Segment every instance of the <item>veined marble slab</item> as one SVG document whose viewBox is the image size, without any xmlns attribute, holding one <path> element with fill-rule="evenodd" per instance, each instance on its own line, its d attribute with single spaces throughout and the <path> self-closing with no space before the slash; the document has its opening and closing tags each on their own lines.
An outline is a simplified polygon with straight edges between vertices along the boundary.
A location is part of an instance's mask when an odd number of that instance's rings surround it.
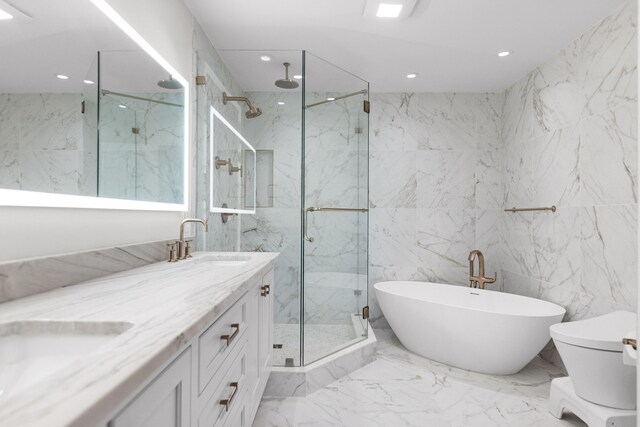
<svg viewBox="0 0 640 427">
<path fill-rule="evenodd" d="M 183 348 L 186 343 L 227 309 L 248 290 L 248 282 L 252 277 L 266 273 L 272 266 L 278 253 L 252 253 L 248 262 L 240 267 L 213 267 L 206 262 L 183 261 L 176 263 L 162 262 L 130 270 L 80 284 L 4 303 L 0 307 L 0 324 L 29 320 L 104 322 L 127 322 L 133 324 L 131 328 L 103 346 L 100 350 L 52 374 L 45 380 L 6 400 L 0 399 L 0 418 L 2 425 L 26 427 L 85 427 L 106 420 L 116 408 Z M 194 261 L 209 253 L 196 253 Z M 247 255 L 235 253 L 227 255 Z"/>
<path fill-rule="evenodd" d="M 101 249 L 89 251 L 34 258 L 0 263 L 0 303 L 44 292 L 74 284 L 168 259 L 167 241 L 161 241 Z"/>
</svg>

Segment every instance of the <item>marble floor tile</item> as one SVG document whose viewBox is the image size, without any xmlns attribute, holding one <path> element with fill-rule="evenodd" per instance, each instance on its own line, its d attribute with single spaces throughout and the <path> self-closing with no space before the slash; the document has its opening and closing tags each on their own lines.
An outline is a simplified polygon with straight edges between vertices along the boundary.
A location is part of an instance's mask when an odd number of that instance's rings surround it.
<svg viewBox="0 0 640 427">
<path fill-rule="evenodd" d="M 305 325 L 305 364 L 318 360 L 345 347 L 346 343 L 357 338 L 353 324 L 347 319 L 350 323 L 338 324 L 309 324 Z M 300 324 L 274 324 L 274 343 L 283 345 L 282 349 L 274 349 L 273 358 L 273 366 L 285 366 L 286 358 L 292 358 L 295 367 L 300 365 Z"/>
<path fill-rule="evenodd" d="M 564 375 L 558 369 L 537 358 L 518 374 L 510 376 L 487 376 L 443 365 L 410 353 L 400 344 L 390 330 L 377 330 L 378 345 L 377 360 L 306 397 L 282 398 L 266 398 L 262 400 L 253 427 L 279 426 L 351 426 L 355 427 L 448 426 L 582 426 L 585 425 L 570 413 L 558 421 L 548 411 L 548 396 L 551 378 Z"/>
</svg>

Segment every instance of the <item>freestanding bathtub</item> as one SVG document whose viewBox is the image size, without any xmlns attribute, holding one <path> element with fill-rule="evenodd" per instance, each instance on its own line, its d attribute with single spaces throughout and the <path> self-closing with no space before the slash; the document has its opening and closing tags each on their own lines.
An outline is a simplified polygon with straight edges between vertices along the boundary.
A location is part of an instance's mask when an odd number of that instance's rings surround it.
<svg viewBox="0 0 640 427">
<path fill-rule="evenodd" d="M 412 352 L 441 363 L 481 373 L 505 375 L 517 373 L 535 357 L 550 339 L 549 326 L 562 321 L 566 309 L 555 304 L 532 298 L 505 293 L 459 286 L 424 282 L 392 281 L 376 283 L 374 286 L 378 301 L 389 324 L 403 345 Z"/>
</svg>

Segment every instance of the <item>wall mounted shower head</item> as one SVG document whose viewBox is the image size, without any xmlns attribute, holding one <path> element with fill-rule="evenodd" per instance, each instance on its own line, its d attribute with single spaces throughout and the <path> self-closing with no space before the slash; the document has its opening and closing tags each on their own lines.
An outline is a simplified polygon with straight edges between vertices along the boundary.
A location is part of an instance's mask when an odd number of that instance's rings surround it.
<svg viewBox="0 0 640 427">
<path fill-rule="evenodd" d="M 158 81 L 157 84 L 160 87 L 167 89 L 172 89 L 174 90 L 183 88 L 182 84 L 176 80 L 174 80 L 172 76 L 169 76 L 169 78 Z"/>
<path fill-rule="evenodd" d="M 253 118 L 260 116 L 262 113 L 261 109 L 256 107 L 252 108 L 251 108 L 246 112 L 245 113 L 246 118 L 250 119 Z"/>
<path fill-rule="evenodd" d="M 228 101 L 234 101 L 245 102 L 250 109 L 244 113 L 247 119 L 251 119 L 260 116 L 262 113 L 261 109 L 252 105 L 248 98 L 244 97 L 235 97 L 229 96 L 223 91 L 223 104 L 226 105 Z"/>
<path fill-rule="evenodd" d="M 287 62 L 283 64 L 285 68 L 285 79 L 276 80 L 275 85 L 278 87 L 285 89 L 294 89 L 298 87 L 299 83 L 294 80 L 289 79 L 289 67 L 291 64 Z"/>
</svg>

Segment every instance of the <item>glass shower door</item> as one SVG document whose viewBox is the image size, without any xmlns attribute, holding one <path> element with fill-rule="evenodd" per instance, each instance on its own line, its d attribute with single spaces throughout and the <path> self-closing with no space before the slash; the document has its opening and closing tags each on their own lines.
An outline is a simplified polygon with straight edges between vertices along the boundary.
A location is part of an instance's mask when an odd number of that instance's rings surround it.
<svg viewBox="0 0 640 427">
<path fill-rule="evenodd" d="M 303 358 L 306 365 L 366 338 L 367 330 L 362 314 L 367 302 L 368 152 L 368 83 L 313 55 L 305 52 L 304 125 L 303 148 L 304 205 L 303 210 L 303 324 L 302 328 L 304 347 Z"/>
</svg>

